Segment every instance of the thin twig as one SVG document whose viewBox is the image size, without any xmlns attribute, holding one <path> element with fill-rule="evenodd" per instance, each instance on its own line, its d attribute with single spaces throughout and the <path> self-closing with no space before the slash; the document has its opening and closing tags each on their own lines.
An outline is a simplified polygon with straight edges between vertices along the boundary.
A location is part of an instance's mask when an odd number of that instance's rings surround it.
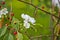
<svg viewBox="0 0 60 40">
<path fill-rule="evenodd" d="M 52 32 L 52 36 L 53 35 L 51 38 L 53 39 L 50 40 L 54 40 L 54 36 L 55 38 L 54 33 L 54 29 L 55 29 L 53 25 L 54 21 L 56 22 L 56 18 L 53 16 L 51 16 L 51 23 L 52 21 L 51 25 L 52 29 L 51 28 Z M 54 5 L 53 0 L 52 1 L 52 14 L 54 14 L 54 10 L 55 6 Z"/>
<path fill-rule="evenodd" d="M 19 1 L 30 5 L 36 8 L 37 8 L 42 11 L 46 13 L 47 14 L 51 15 L 59 19 L 60 21 L 60 18 L 57 16 L 56 16 L 53 14 L 42 9 L 41 9 L 33 4 L 31 3 L 26 2 L 21 0 L 17 0 Z"/>
<path fill-rule="evenodd" d="M 32 37 L 30 38 L 35 38 L 46 37 L 50 37 L 52 35 L 41 35 L 39 36 Z"/>
<path fill-rule="evenodd" d="M 35 7 L 34 16 L 35 17 L 37 17 L 37 13 L 38 9 L 36 8 Z"/>
<path fill-rule="evenodd" d="M 53 35 L 42 35 L 38 36 L 30 37 L 32 39 L 36 38 L 47 37 L 52 37 Z M 53 36 L 60 36 L 60 35 L 55 35 Z"/>
</svg>

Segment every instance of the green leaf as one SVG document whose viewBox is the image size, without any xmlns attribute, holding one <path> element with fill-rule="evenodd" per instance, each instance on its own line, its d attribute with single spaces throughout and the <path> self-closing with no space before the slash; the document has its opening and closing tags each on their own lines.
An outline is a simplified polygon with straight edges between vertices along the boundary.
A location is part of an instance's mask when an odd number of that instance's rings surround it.
<svg viewBox="0 0 60 40">
<path fill-rule="evenodd" d="M 14 39 L 13 35 L 9 33 L 10 34 L 7 34 L 5 35 L 3 40 L 14 40 Z"/>
<path fill-rule="evenodd" d="M 18 32 L 17 36 L 16 36 L 18 40 L 23 40 L 23 35 L 22 34 Z"/>
<path fill-rule="evenodd" d="M 11 26 L 17 30 L 19 29 L 19 24 L 20 26 L 19 21 L 17 18 L 13 17 L 13 19 L 11 25 Z M 16 24 L 13 23 L 16 22 Z"/>
<path fill-rule="evenodd" d="M 28 35 L 23 35 L 23 40 L 31 40 L 26 36 Z"/>
<path fill-rule="evenodd" d="M 8 40 L 14 40 L 12 35 L 10 33 L 9 36 Z"/>
<path fill-rule="evenodd" d="M 0 29 L 0 37 L 1 37 L 6 33 L 7 27 L 2 27 L 4 28 Z"/>
</svg>

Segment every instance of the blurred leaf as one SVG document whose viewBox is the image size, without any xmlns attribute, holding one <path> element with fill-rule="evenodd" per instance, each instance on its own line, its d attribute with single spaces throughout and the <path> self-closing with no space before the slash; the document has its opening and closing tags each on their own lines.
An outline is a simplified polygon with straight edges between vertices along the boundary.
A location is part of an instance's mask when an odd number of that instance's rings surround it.
<svg viewBox="0 0 60 40">
<path fill-rule="evenodd" d="M 1 29 L 0 30 L 0 37 L 1 37 L 6 33 L 7 27 L 5 26 Z"/>
<path fill-rule="evenodd" d="M 10 33 L 9 36 L 8 40 L 14 40 L 12 35 Z"/>
<path fill-rule="evenodd" d="M 14 40 L 13 35 L 11 35 L 10 33 L 5 35 L 3 40 Z"/>
<path fill-rule="evenodd" d="M 22 34 L 18 32 L 17 36 L 16 34 L 17 40 L 23 40 L 23 35 Z"/>
<path fill-rule="evenodd" d="M 11 25 L 11 26 L 17 30 L 19 29 L 19 24 L 20 26 L 19 21 L 17 18 L 13 17 L 13 19 Z"/>
<path fill-rule="evenodd" d="M 26 36 L 28 35 L 23 35 L 23 40 L 31 40 Z"/>
</svg>

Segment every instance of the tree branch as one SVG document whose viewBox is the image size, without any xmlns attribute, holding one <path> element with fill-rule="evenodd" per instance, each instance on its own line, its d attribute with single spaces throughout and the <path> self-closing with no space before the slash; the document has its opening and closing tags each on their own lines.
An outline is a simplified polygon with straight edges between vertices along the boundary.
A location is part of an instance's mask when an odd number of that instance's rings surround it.
<svg viewBox="0 0 60 40">
<path fill-rule="evenodd" d="M 52 37 L 53 35 L 39 35 L 41 36 L 36 36 L 30 38 L 32 39 L 37 38 L 48 37 Z M 55 36 L 60 36 L 60 35 L 54 35 Z"/>
<path fill-rule="evenodd" d="M 31 3 L 26 2 L 21 0 L 17 0 L 19 1 L 30 5 L 46 13 L 47 14 L 51 15 L 59 19 L 60 19 L 60 17 L 56 16 L 53 14 L 42 9 L 41 9 L 33 4 Z"/>
</svg>

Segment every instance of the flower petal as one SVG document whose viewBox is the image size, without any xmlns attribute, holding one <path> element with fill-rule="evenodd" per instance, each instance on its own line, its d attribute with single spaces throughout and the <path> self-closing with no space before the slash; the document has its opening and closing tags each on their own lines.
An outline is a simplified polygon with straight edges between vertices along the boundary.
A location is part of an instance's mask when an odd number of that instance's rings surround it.
<svg viewBox="0 0 60 40">
<path fill-rule="evenodd" d="M 30 24 L 28 23 L 24 23 L 25 28 L 30 28 Z"/>
<path fill-rule="evenodd" d="M 30 18 L 29 21 L 30 22 L 33 24 L 36 22 L 34 18 Z"/>
</svg>

